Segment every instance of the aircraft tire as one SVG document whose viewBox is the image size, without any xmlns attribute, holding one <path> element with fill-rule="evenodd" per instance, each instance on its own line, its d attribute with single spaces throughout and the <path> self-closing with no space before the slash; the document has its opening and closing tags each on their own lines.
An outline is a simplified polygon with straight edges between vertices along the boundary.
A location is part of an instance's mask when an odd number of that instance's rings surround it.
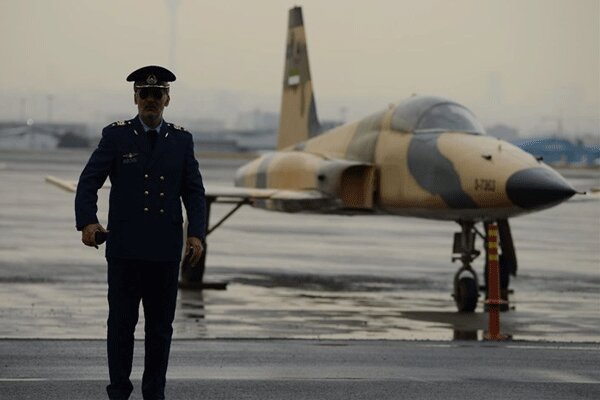
<svg viewBox="0 0 600 400">
<path fill-rule="evenodd" d="M 456 304 L 459 312 L 472 312 L 476 309 L 478 297 L 478 292 L 476 282 L 472 277 L 462 277 L 458 282 L 457 288 L 457 292 L 455 296 Z"/>
</svg>

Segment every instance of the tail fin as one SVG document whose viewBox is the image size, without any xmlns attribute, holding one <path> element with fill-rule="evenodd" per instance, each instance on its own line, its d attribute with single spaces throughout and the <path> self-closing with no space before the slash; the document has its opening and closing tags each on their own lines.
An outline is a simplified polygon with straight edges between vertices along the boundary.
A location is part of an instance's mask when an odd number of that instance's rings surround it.
<svg viewBox="0 0 600 400">
<path fill-rule="evenodd" d="M 319 134 L 321 130 L 317 115 L 310 73 L 305 33 L 301 7 L 295 7 L 289 10 L 289 16 L 286 51 L 286 56 L 278 138 L 277 148 L 281 149 L 305 140 Z"/>
</svg>

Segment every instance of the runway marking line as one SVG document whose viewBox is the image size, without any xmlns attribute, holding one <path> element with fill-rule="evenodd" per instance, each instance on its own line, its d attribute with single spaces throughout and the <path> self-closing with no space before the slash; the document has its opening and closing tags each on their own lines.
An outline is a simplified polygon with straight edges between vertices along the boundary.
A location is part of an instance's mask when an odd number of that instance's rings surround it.
<svg viewBox="0 0 600 400">
<path fill-rule="evenodd" d="M 564 350 L 585 351 L 600 351 L 600 347 L 596 346 L 585 347 L 579 346 L 557 346 L 549 345 L 551 346 L 537 345 L 509 345 L 505 348 L 516 349 L 533 349 L 540 350 L 538 349 L 547 350 L 559 350 L 566 351 Z"/>
<path fill-rule="evenodd" d="M 43 381 L 47 381 L 50 379 L 44 378 L 0 378 L 0 382 L 32 382 Z"/>
<path fill-rule="evenodd" d="M 600 346 L 596 345 L 590 345 L 590 347 L 578 346 L 571 346 L 549 345 L 509 345 L 503 346 L 485 346 L 495 348 L 495 347 L 502 348 L 512 349 L 527 350 L 531 349 L 534 350 L 550 350 L 573 351 L 600 351 Z M 421 344 L 420 347 L 433 348 L 461 348 L 465 347 L 464 345 L 456 344 Z"/>
</svg>

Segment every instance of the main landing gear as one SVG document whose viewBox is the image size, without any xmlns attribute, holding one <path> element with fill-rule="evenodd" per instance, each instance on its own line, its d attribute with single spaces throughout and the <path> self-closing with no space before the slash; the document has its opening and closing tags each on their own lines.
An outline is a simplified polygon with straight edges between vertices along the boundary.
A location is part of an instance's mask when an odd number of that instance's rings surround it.
<svg viewBox="0 0 600 400">
<path fill-rule="evenodd" d="M 461 227 L 461 231 L 454 234 L 453 254 L 452 261 L 460 261 L 462 265 L 455 274 L 453 296 L 459 312 L 473 312 L 476 308 L 479 296 L 480 283 L 476 272 L 472 267 L 472 262 L 482 253 L 474 247 L 477 235 L 485 242 L 486 236 L 476 229 L 474 221 L 457 221 Z M 500 266 L 501 294 L 502 299 L 508 301 L 510 274 L 516 275 L 517 266 L 516 257 L 510 227 L 507 220 L 498 220 L 499 242 L 499 248 L 503 251 L 499 258 Z M 483 276 L 487 277 L 487 250 Z M 481 288 L 487 293 L 487 278 Z M 484 223 L 484 232 L 487 232 L 486 223 Z M 507 306 L 501 311 L 508 311 Z"/>
<path fill-rule="evenodd" d="M 206 239 L 203 243 L 204 251 L 200 259 L 196 264 L 192 265 L 188 262 L 187 257 L 184 258 L 181 265 L 181 271 L 179 284 L 179 288 L 200 290 L 207 289 L 225 290 L 228 282 L 204 282 L 204 276 L 206 265 L 207 246 Z M 219 199 L 218 203 L 225 204 L 234 204 L 234 208 L 226 214 L 213 226 L 209 227 L 211 209 L 211 205 L 217 201 L 217 197 L 206 196 L 206 227 L 207 237 L 220 226 L 240 208 L 245 204 L 250 204 L 249 200 L 245 198 L 237 199 Z M 187 225 L 184 231 L 184 237 L 187 230 Z"/>
</svg>

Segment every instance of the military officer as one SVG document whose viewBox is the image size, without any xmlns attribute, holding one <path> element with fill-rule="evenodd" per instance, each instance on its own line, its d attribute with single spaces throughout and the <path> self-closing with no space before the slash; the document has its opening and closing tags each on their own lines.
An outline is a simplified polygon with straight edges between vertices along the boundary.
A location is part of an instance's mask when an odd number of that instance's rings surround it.
<svg viewBox="0 0 600 400">
<path fill-rule="evenodd" d="M 128 399 L 133 389 L 130 377 L 132 365 L 135 329 L 140 301 L 143 305 L 145 321 L 145 359 L 142 389 L 144 399 L 163 399 L 177 293 L 178 274 L 183 242 L 181 198 L 185 207 L 189 221 L 185 251 L 190 257 L 190 263 L 195 264 L 203 252 L 202 242 L 205 236 L 206 209 L 203 182 L 194 153 L 192 135 L 180 127 L 164 121 L 163 111 L 170 103 L 169 83 L 177 79 L 172 72 L 160 66 L 146 66 L 131 73 L 126 79 L 133 82 L 134 100 L 139 114 L 130 120 L 116 122 L 104 128 L 98 147 L 92 154 L 80 177 L 75 202 L 76 226 L 82 233 L 82 242 L 88 246 L 97 246 L 96 239 L 98 232 L 107 233 L 106 256 L 108 267 L 108 299 L 109 307 L 107 343 L 110 383 L 106 388 L 110 399 Z M 97 192 L 108 176 L 111 182 L 107 230 L 100 224 L 97 217 Z"/>
</svg>

